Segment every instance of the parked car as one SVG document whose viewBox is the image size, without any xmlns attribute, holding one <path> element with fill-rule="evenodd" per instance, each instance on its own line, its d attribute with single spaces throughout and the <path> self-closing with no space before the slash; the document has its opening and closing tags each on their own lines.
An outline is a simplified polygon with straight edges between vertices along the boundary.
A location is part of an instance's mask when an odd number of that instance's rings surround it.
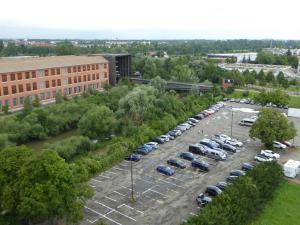
<svg viewBox="0 0 300 225">
<path fill-rule="evenodd" d="M 194 118 L 188 118 L 188 120 L 194 123 L 198 123 L 200 121 Z"/>
<path fill-rule="evenodd" d="M 180 130 L 174 130 L 176 129 L 169 131 L 168 134 L 174 137 L 180 136 L 182 133 Z"/>
<path fill-rule="evenodd" d="M 218 148 L 219 146 L 219 144 L 209 139 L 205 138 L 201 140 L 200 143 L 201 144 L 213 149 L 214 148 Z"/>
<path fill-rule="evenodd" d="M 207 187 L 205 193 L 209 195 L 210 196 L 216 196 L 222 193 L 222 190 L 215 186 L 211 185 Z"/>
<path fill-rule="evenodd" d="M 150 145 L 144 144 L 141 145 L 140 146 L 139 144 L 138 149 L 145 149 L 149 151 L 150 152 L 154 150 L 154 147 Z"/>
<path fill-rule="evenodd" d="M 270 158 L 277 159 L 281 158 L 280 157 L 280 155 L 279 154 L 274 152 L 271 150 L 261 150 L 261 154 L 266 156 Z"/>
<path fill-rule="evenodd" d="M 240 147 L 244 146 L 243 145 L 243 143 L 235 139 L 233 139 L 227 140 L 229 139 L 225 140 L 224 142 L 233 146 Z"/>
<path fill-rule="evenodd" d="M 163 142 L 167 142 L 170 141 L 169 137 L 166 135 L 161 135 L 160 138 L 161 138 L 165 141 Z"/>
<path fill-rule="evenodd" d="M 196 201 L 198 206 L 203 207 L 204 207 L 211 202 L 212 202 L 212 198 L 209 197 L 204 195 L 205 194 L 201 193 L 197 196 Z"/>
<path fill-rule="evenodd" d="M 193 122 L 189 120 L 185 122 L 187 123 L 193 127 L 196 126 L 196 123 Z"/>
<path fill-rule="evenodd" d="M 175 171 L 172 169 L 170 167 L 161 165 L 162 166 L 158 166 L 156 169 L 158 172 L 164 174 L 168 176 L 171 176 L 175 174 Z"/>
<path fill-rule="evenodd" d="M 186 168 L 186 164 L 182 161 L 178 159 L 172 158 L 170 159 L 168 159 L 167 162 L 168 164 L 182 169 Z"/>
<path fill-rule="evenodd" d="M 227 98 L 223 98 L 223 102 L 224 100 L 225 102 L 230 100 Z"/>
<path fill-rule="evenodd" d="M 169 140 L 174 140 L 175 138 L 176 137 L 169 135 L 171 134 L 166 133 L 168 134 L 162 135 L 163 136 L 169 138 Z"/>
<path fill-rule="evenodd" d="M 154 138 L 153 141 L 153 142 L 157 142 L 157 143 L 161 144 L 165 143 L 164 139 L 160 137 L 156 137 L 158 138 Z"/>
<path fill-rule="evenodd" d="M 156 142 L 147 142 L 149 143 L 145 143 L 145 145 L 151 146 L 153 149 L 157 149 L 158 147 L 158 143 Z"/>
<path fill-rule="evenodd" d="M 217 187 L 223 191 L 225 190 L 228 185 L 228 183 L 226 182 L 219 182 L 216 184 L 216 188 Z"/>
<path fill-rule="evenodd" d="M 181 124 L 181 126 L 185 126 L 187 129 L 188 131 L 192 126 L 188 123 L 185 123 Z"/>
<path fill-rule="evenodd" d="M 237 149 L 235 149 L 237 148 L 229 144 L 223 143 L 225 144 L 221 144 L 221 148 L 225 150 L 226 151 L 235 153 Z"/>
<path fill-rule="evenodd" d="M 293 144 L 291 142 L 287 141 L 283 141 L 282 144 L 286 145 L 288 147 L 293 147 Z"/>
<path fill-rule="evenodd" d="M 195 159 L 194 155 L 190 152 L 184 152 L 180 153 L 179 157 L 186 160 L 191 161 Z"/>
<path fill-rule="evenodd" d="M 136 154 L 145 155 L 149 154 L 151 152 L 149 150 L 142 148 L 138 149 L 135 151 Z"/>
<path fill-rule="evenodd" d="M 254 156 L 254 159 L 259 162 L 268 162 L 273 160 L 273 159 L 261 154 L 258 154 Z"/>
<path fill-rule="evenodd" d="M 243 171 L 241 170 L 233 170 L 230 172 L 230 176 L 243 176 L 247 174 Z"/>
<path fill-rule="evenodd" d="M 200 160 L 194 159 L 191 164 L 191 166 L 199 169 L 203 171 L 204 171 L 208 172 L 209 170 L 209 164 L 206 162 L 202 160 Z"/>
<path fill-rule="evenodd" d="M 255 166 L 253 164 L 247 163 L 243 163 L 242 166 L 242 170 L 247 171 L 248 171 L 252 170 Z"/>
<path fill-rule="evenodd" d="M 218 138 L 224 142 L 226 140 L 231 140 L 231 137 L 227 136 L 229 135 L 223 134 L 217 134 L 213 135 L 217 138 Z"/>
<path fill-rule="evenodd" d="M 200 144 L 192 144 L 190 145 L 189 146 L 189 152 L 194 153 L 192 154 L 196 154 L 205 155 L 207 153 L 207 149 L 205 148 L 206 147 Z"/>
<path fill-rule="evenodd" d="M 286 145 L 281 143 L 277 141 L 274 141 L 273 143 L 273 147 L 279 149 L 285 149 L 288 147 Z"/>
<path fill-rule="evenodd" d="M 216 149 L 212 149 L 208 147 L 206 148 L 207 150 L 207 154 L 206 152 L 207 157 L 217 160 L 222 161 L 227 159 L 227 155 L 225 154 L 221 151 Z"/>
<path fill-rule="evenodd" d="M 205 118 L 204 114 L 200 113 L 194 116 L 194 118 L 198 120 L 201 120 Z"/>
<path fill-rule="evenodd" d="M 130 161 L 134 161 L 135 162 L 140 161 L 141 157 L 141 156 L 136 154 L 132 154 L 130 155 L 125 157 L 125 160 Z"/>
<path fill-rule="evenodd" d="M 229 183 L 233 183 L 237 178 L 238 180 L 238 176 L 230 176 L 226 178 L 226 181 Z"/>
</svg>

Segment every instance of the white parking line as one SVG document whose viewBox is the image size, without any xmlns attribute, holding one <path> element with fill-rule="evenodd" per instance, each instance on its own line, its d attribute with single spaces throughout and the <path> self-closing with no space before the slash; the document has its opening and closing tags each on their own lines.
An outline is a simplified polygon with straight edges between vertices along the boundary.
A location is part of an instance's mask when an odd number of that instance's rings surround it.
<svg viewBox="0 0 300 225">
<path fill-rule="evenodd" d="M 105 171 L 105 173 L 108 173 L 116 175 L 118 174 L 110 171 Z"/>
<path fill-rule="evenodd" d="M 185 189 L 184 188 L 184 187 L 180 185 L 175 184 L 171 182 L 166 181 L 162 179 L 157 179 L 159 180 L 166 183 L 173 185 L 177 187 Z"/>
<path fill-rule="evenodd" d="M 114 167 L 116 168 L 112 168 L 120 171 L 127 171 L 128 173 L 129 170 L 122 169 L 117 167 Z"/>
<path fill-rule="evenodd" d="M 151 191 L 155 193 L 159 194 L 166 198 L 168 196 L 166 195 L 165 195 L 157 191 L 150 189 L 148 190 Z"/>
<path fill-rule="evenodd" d="M 127 196 L 117 191 L 113 191 L 113 192 L 118 194 L 124 197 Z"/>
<path fill-rule="evenodd" d="M 116 202 L 117 200 L 114 199 L 106 196 L 103 196 L 106 198 L 112 201 Z"/>
<path fill-rule="evenodd" d="M 93 178 L 90 180 L 101 183 L 104 182 Z"/>
<path fill-rule="evenodd" d="M 85 207 L 85 208 L 93 212 L 106 219 L 107 219 L 112 222 L 119 225 L 123 225 L 122 224 L 117 222 L 110 218 L 105 216 L 105 215 L 102 214 L 86 206 Z M 95 221 L 91 223 L 93 223 L 97 221 L 98 219 Z"/>
<path fill-rule="evenodd" d="M 169 179 L 172 179 L 177 180 L 184 183 L 184 181 L 174 177 L 169 177 Z"/>
<path fill-rule="evenodd" d="M 88 185 L 92 187 L 92 188 L 96 188 L 97 187 L 91 184 Z"/>
<path fill-rule="evenodd" d="M 155 183 L 151 181 L 149 181 L 141 178 L 137 178 L 135 179 L 141 180 L 148 183 L 153 184 Z"/>
<path fill-rule="evenodd" d="M 136 211 L 140 213 L 140 214 L 144 214 L 144 212 L 138 210 L 132 207 L 125 204 L 121 204 L 123 205 L 120 205 L 116 208 L 122 208 L 120 207 L 124 206 L 128 208 Z"/>
</svg>

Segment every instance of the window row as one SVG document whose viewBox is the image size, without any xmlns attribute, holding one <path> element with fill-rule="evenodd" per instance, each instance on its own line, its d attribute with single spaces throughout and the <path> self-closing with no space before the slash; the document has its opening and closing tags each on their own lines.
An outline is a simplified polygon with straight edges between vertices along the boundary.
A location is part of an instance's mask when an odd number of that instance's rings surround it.
<svg viewBox="0 0 300 225">
<path fill-rule="evenodd" d="M 52 68 L 50 69 L 46 69 L 44 70 L 44 74 L 45 76 L 54 75 L 60 75 L 61 73 L 60 68 Z"/>
<path fill-rule="evenodd" d="M 2 74 L 1 77 L 1 81 L 4 82 L 10 81 L 21 80 L 25 78 L 25 79 L 36 78 L 36 71 L 28 71 L 26 72 L 22 72 L 6 74 Z"/>
<path fill-rule="evenodd" d="M 80 76 L 68 77 L 68 84 L 76 83 L 85 82 L 93 80 L 99 80 L 100 76 L 98 72 L 97 74 L 91 74 Z M 107 77 L 107 74 L 106 75 Z"/>
<path fill-rule="evenodd" d="M 87 71 L 94 70 L 98 70 L 99 68 L 99 64 L 91 64 L 93 65 L 88 65 L 78 66 L 68 67 L 68 73 L 76 72 Z M 107 68 L 107 64 L 104 64 L 104 68 L 106 69 Z"/>
<path fill-rule="evenodd" d="M 21 93 L 25 91 L 37 90 L 37 83 L 35 82 L 31 83 L 33 84 L 29 83 L 25 84 L 25 86 L 22 84 L 16 85 L 12 85 L 10 88 L 11 89 L 9 93 L 9 88 L 10 87 L 3 87 L 2 89 L 2 93 L 0 88 L 0 96 L 3 95 L 5 96 L 6 95 L 12 94 Z"/>
</svg>

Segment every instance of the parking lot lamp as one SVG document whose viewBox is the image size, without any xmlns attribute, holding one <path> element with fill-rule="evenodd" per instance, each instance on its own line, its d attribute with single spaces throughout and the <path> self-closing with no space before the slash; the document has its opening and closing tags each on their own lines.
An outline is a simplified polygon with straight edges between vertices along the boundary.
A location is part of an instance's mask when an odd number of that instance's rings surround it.
<svg viewBox="0 0 300 225">
<path fill-rule="evenodd" d="M 231 114 L 232 112 L 231 117 L 231 137 L 233 137 L 233 110 L 231 107 Z"/>
<path fill-rule="evenodd" d="M 133 183 L 133 163 L 131 159 L 131 171 L 130 169 L 131 173 L 131 201 L 134 202 L 134 198 Z"/>
</svg>

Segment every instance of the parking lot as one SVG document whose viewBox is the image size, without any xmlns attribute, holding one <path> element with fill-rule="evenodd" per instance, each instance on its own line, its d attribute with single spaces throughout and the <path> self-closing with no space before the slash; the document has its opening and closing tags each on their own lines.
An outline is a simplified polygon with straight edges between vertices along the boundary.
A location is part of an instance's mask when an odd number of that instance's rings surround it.
<svg viewBox="0 0 300 225">
<path fill-rule="evenodd" d="M 234 103 L 228 103 L 225 107 L 215 114 L 200 121 L 197 125 L 170 142 L 160 145 L 158 149 L 145 156 L 138 162 L 133 162 L 133 171 L 134 191 L 135 203 L 130 203 L 131 190 L 130 167 L 131 162 L 123 161 L 109 170 L 91 179 L 89 183 L 91 187 L 95 189 L 95 194 L 92 199 L 88 200 L 84 210 L 84 219 L 81 224 L 86 225 L 95 224 L 100 218 L 107 224 L 116 225 L 139 224 L 170 224 L 174 225 L 183 223 L 189 217 L 196 214 L 199 210 L 195 200 L 197 194 L 204 191 L 207 185 L 213 185 L 220 181 L 224 181 L 232 169 L 240 169 L 243 162 L 249 162 L 253 161 L 253 156 L 260 150 L 261 143 L 258 141 L 251 140 L 248 135 L 249 128 L 239 126 L 238 123 L 244 118 L 254 115 L 241 108 L 253 108 L 257 106 L 247 105 L 242 105 Z M 170 177 L 161 174 L 156 172 L 157 165 L 167 165 L 166 160 L 172 157 L 177 157 L 180 152 L 188 150 L 188 145 L 199 142 L 203 138 L 222 133 L 229 135 L 231 134 L 231 120 L 233 121 L 232 131 L 233 137 L 238 139 L 245 144 L 236 154 L 228 154 L 228 159 L 225 161 L 215 161 L 204 156 L 197 156 L 210 164 L 210 171 L 205 173 L 191 167 L 190 162 L 186 161 L 188 167 L 184 169 L 175 168 L 175 175 Z M 231 107 L 232 106 L 242 109 L 235 110 L 232 118 Z"/>
</svg>

